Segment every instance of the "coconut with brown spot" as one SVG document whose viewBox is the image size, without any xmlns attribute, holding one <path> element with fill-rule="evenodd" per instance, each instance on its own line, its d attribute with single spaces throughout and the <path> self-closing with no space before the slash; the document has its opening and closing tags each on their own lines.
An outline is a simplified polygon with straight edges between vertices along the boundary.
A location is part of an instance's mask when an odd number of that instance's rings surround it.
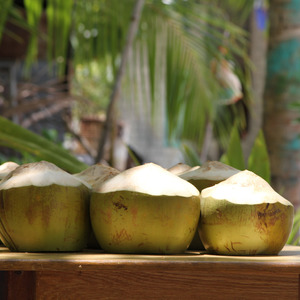
<svg viewBox="0 0 300 300">
<path fill-rule="evenodd" d="M 86 247 L 87 240 L 90 230 L 89 205 L 89 186 L 51 163 L 43 161 L 41 162 L 24 164 L 18 167 L 7 176 L 0 184 L 0 235 L 3 242 L 11 251 L 79 251 Z"/>
<path fill-rule="evenodd" d="M 99 243 L 105 251 L 116 253 L 182 253 L 187 249 L 196 231 L 200 213 L 200 201 L 199 192 L 194 186 L 156 164 L 149 163 L 126 170 L 106 181 L 96 190 L 92 191 L 90 211 L 92 226 Z"/>
<path fill-rule="evenodd" d="M 101 163 L 98 163 L 91 166 L 79 173 L 75 174 L 74 175 L 74 176 L 83 180 L 90 184 L 92 187 L 92 189 L 97 189 L 102 183 L 120 173 L 120 171 L 112 167 L 105 165 Z M 91 249 L 101 249 L 101 246 L 97 241 L 94 233 L 91 229 L 91 233 L 88 239 L 87 247 Z"/>
<path fill-rule="evenodd" d="M 222 181 L 239 172 L 239 170 L 218 161 L 208 161 L 201 166 L 196 166 L 190 169 L 183 173 L 179 174 L 179 177 L 186 180 L 192 184 L 200 191 L 205 188 L 212 186 Z M 200 238 L 198 231 L 195 234 L 195 235 L 189 248 L 191 250 L 205 250 L 204 246 Z"/>
<path fill-rule="evenodd" d="M 284 246 L 289 236 L 292 227 L 294 210 L 292 204 L 273 190 L 271 186 L 263 179 L 252 172 L 246 170 L 240 172 L 224 181 L 201 191 L 201 217 L 199 227 L 199 231 L 201 239 L 207 251 L 214 254 L 233 255 L 275 255 L 279 253 Z"/>
</svg>

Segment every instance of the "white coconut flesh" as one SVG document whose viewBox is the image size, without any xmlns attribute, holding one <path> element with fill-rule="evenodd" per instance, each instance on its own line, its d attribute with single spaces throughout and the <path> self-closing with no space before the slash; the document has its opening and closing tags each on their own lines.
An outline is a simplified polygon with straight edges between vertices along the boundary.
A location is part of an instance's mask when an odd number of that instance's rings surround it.
<svg viewBox="0 0 300 300">
<path fill-rule="evenodd" d="M 114 177 L 109 179 L 102 184 L 95 192 L 106 193 L 121 191 L 131 191 L 155 196 L 159 196 L 163 195 L 168 196 L 175 196 L 188 197 L 199 196 L 199 192 L 193 185 L 173 174 L 161 167 L 153 163 L 149 163 L 123 171 Z"/>
<path fill-rule="evenodd" d="M 221 181 L 226 179 L 241 171 L 232 167 L 217 161 L 209 161 L 202 165 L 203 166 L 198 166 L 186 171 L 186 172 L 179 174 L 179 177 L 186 180 L 206 180 Z"/>
<path fill-rule="evenodd" d="M 17 163 L 13 162 L 7 162 L 1 165 L 0 166 L 0 181 L 8 174 L 19 166 Z"/>
<path fill-rule="evenodd" d="M 108 179 L 120 173 L 120 171 L 114 168 L 99 163 L 91 166 L 85 170 L 79 173 L 73 175 L 76 177 L 81 179 L 85 181 L 91 185 L 93 185 L 97 183 L 103 182 Z"/>
<path fill-rule="evenodd" d="M 2 190 L 21 187 L 30 186 L 38 186 L 40 187 L 54 185 L 75 187 L 79 187 L 83 184 L 88 188 L 92 188 L 87 183 L 64 171 L 58 167 L 51 163 L 44 161 L 36 163 L 25 164 L 18 167 L 6 177 L 2 180 L 0 187 Z"/>
<path fill-rule="evenodd" d="M 246 170 L 245 171 L 241 171 L 237 174 L 232 176 L 216 185 L 202 190 L 201 195 L 201 199 L 211 198 L 215 200 L 226 200 L 233 203 L 238 204 L 248 204 L 250 205 L 266 203 L 280 203 L 289 206 L 293 205 L 286 199 L 273 190 L 273 188 L 263 179 L 250 171 Z"/>
</svg>

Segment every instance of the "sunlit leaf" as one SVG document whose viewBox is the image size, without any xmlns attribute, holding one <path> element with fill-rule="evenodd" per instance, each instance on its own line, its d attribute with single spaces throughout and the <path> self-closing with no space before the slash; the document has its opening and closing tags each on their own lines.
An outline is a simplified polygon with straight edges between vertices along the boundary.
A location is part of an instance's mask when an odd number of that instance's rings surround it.
<svg viewBox="0 0 300 300">
<path fill-rule="evenodd" d="M 255 141 L 248 160 L 248 169 L 263 178 L 268 182 L 270 183 L 271 179 L 270 163 L 267 149 L 264 137 L 262 130 L 260 130 L 258 135 Z"/>
<path fill-rule="evenodd" d="M 295 213 L 293 222 L 293 226 L 289 237 L 287 243 L 288 244 L 295 245 L 299 245 L 299 240 L 300 222 L 300 210 L 297 210 Z"/>
<path fill-rule="evenodd" d="M 41 15 L 42 15 L 43 4 L 43 0 L 24 0 L 24 4 L 26 9 L 27 22 L 31 28 L 39 28 L 40 24 Z M 27 69 L 36 61 L 38 54 L 38 32 L 37 30 L 33 32 L 32 32 L 30 36 L 29 44 L 28 44 L 26 61 Z"/>
<path fill-rule="evenodd" d="M 230 137 L 229 145 L 225 154 L 221 160 L 223 162 L 235 168 L 240 170 L 244 170 L 246 168 L 244 160 L 244 158 L 241 145 L 241 141 L 238 129 L 236 126 L 232 129 Z"/>
<path fill-rule="evenodd" d="M 69 55 L 68 50 L 70 34 L 72 19 L 72 10 L 75 3 L 73 0 L 66 0 L 62 1 L 58 0 L 48 0 L 46 9 L 48 34 L 49 35 L 48 44 L 47 51 L 48 49 L 48 58 L 51 63 L 54 59 L 58 69 L 58 74 L 62 76 L 65 74 L 65 69 Z"/>
<path fill-rule="evenodd" d="M 184 156 L 185 162 L 187 164 L 190 166 L 199 166 L 201 165 L 201 161 L 200 161 L 198 153 L 195 150 L 192 146 L 187 144 L 188 143 L 183 143 L 182 146 L 182 152 Z"/>
</svg>

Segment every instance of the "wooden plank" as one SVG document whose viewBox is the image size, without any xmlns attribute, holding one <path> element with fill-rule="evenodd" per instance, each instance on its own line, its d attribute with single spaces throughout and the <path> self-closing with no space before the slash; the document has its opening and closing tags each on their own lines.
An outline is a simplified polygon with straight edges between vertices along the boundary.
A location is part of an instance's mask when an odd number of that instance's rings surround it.
<svg viewBox="0 0 300 300">
<path fill-rule="evenodd" d="M 5 248 L 0 249 L 0 271 L 9 270 L 37 271 L 41 270 L 60 271 L 96 270 L 100 268 L 110 268 L 115 265 L 127 265 L 131 264 L 140 265 L 162 265 L 166 267 L 173 264 L 201 264 L 205 263 L 220 264 L 225 268 L 235 264 L 255 266 L 259 269 L 261 266 L 276 270 L 281 270 L 281 268 L 288 268 L 289 272 L 300 273 L 300 247 L 287 246 L 278 256 L 225 256 L 211 255 L 203 253 L 188 253 L 181 255 L 124 255 L 101 253 L 101 251 L 88 251 L 81 253 L 33 253 L 11 252 Z"/>
<path fill-rule="evenodd" d="M 6 273 L 6 285 L 7 283 L 6 291 L 6 296 L 5 300 L 15 300 L 19 299 L 26 300 L 31 300 L 35 299 L 35 272 L 29 271 L 10 271 Z"/>
<path fill-rule="evenodd" d="M 0 299 L 7 299 L 7 285 L 6 276 L 7 272 L 1 271 L 0 272 Z"/>
<path fill-rule="evenodd" d="M 265 257 L 261 256 L 241 257 L 231 257 L 211 255 L 204 253 L 188 253 L 181 255 L 126 255 L 108 254 L 97 251 L 88 251 L 81 253 L 13 253 L 4 248 L 0 249 L 0 270 L 7 270 L 0 272 L 0 280 L 4 279 L 5 284 L 0 285 L 0 299 L 10 300 L 21 299 L 105 299 L 230 299 L 298 299 L 299 293 L 300 255 L 300 247 L 287 246 L 278 256 Z"/>
<path fill-rule="evenodd" d="M 115 266 L 115 269 L 93 271 L 61 272 L 37 272 L 37 281 L 38 283 L 36 291 L 37 299 L 157 299 L 290 299 L 298 299 L 298 275 L 282 274 L 262 270 L 259 272 L 251 272 L 248 270 L 241 270 L 237 265 L 235 270 L 226 270 L 217 268 L 211 269 L 209 264 L 205 267 L 192 264 L 187 267 L 180 265 L 180 268 L 154 268 L 150 265 L 137 268 L 129 265 L 125 268 Z"/>
</svg>

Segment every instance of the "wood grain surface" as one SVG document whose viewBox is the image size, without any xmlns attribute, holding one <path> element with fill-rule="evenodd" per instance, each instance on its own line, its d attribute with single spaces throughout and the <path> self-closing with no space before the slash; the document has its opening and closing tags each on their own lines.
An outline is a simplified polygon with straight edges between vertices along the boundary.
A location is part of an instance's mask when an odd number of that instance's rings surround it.
<svg viewBox="0 0 300 300">
<path fill-rule="evenodd" d="M 144 299 L 299 299 L 300 251 L 300 247 L 286 246 L 280 255 L 266 257 L 262 256 L 240 257 L 217 256 L 204 253 L 187 253 L 183 255 L 127 255 L 105 254 L 100 251 L 86 251 L 82 253 L 13 253 L 4 248 L 0 248 L 0 275 L 6 279 L 0 281 L 0 299 L 10 300 L 21 299 Z"/>
</svg>

